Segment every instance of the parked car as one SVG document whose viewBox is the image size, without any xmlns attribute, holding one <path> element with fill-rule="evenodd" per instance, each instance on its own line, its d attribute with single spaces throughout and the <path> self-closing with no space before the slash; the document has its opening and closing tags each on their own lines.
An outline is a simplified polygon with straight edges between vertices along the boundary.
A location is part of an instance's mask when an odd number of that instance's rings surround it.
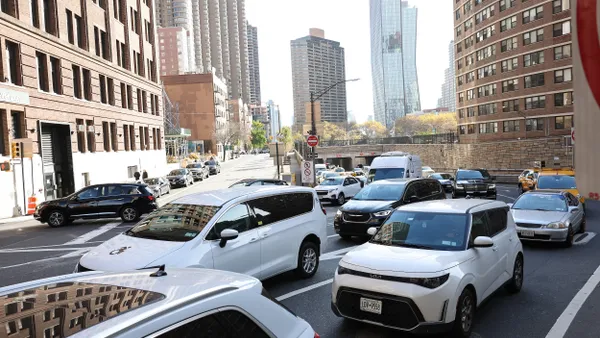
<svg viewBox="0 0 600 338">
<path fill-rule="evenodd" d="M 209 160 L 204 163 L 207 167 L 208 167 L 210 176 L 211 175 L 216 175 L 220 173 L 221 171 L 220 163 L 218 161 L 214 160 Z"/>
<path fill-rule="evenodd" d="M 63 337 L 197 337 L 199 328 L 203 331 L 201 336 L 222 337 L 278 337 L 311 338 L 318 336 L 308 323 L 297 316 L 269 295 L 258 279 L 230 272 L 201 269 L 165 269 L 157 268 L 121 273 L 109 273 L 93 272 L 54 277 L 0 288 L 0 308 L 10 310 L 1 312 L 0 321 L 5 338 L 27 332 L 30 337 L 58 336 Z"/>
<path fill-rule="evenodd" d="M 321 183 L 327 179 L 333 178 L 341 176 L 341 173 L 337 172 L 327 171 L 325 172 L 323 172 L 318 179 L 318 183 L 320 184 Z"/>
<path fill-rule="evenodd" d="M 433 168 L 427 166 L 423 166 L 422 169 L 422 177 L 426 178 L 430 176 L 432 174 L 436 172 L 432 169 Z"/>
<path fill-rule="evenodd" d="M 429 178 L 438 180 L 440 183 L 444 188 L 446 192 L 451 192 L 453 189 L 453 184 L 454 178 L 451 174 L 443 173 L 434 173 L 430 175 L 429 174 Z"/>
<path fill-rule="evenodd" d="M 166 176 L 169 181 L 171 188 L 178 187 L 187 187 L 192 184 L 194 184 L 194 180 L 191 171 L 186 168 L 181 169 L 174 169 Z"/>
<path fill-rule="evenodd" d="M 286 181 L 275 179 L 243 179 L 229 186 L 229 188 L 243 187 L 254 186 L 270 186 L 274 185 L 279 186 L 289 186 L 289 185 Z"/>
<path fill-rule="evenodd" d="M 410 203 L 432 200 L 439 200 L 446 199 L 446 196 L 441 185 L 438 181 L 431 179 L 392 179 L 390 180 L 382 180 L 376 181 L 366 186 L 348 202 L 339 208 L 334 219 L 334 231 L 344 239 L 348 239 L 352 236 L 369 237 L 367 230 L 372 227 L 379 227 L 392 211 L 399 206 Z"/>
<path fill-rule="evenodd" d="M 374 236 L 370 241 L 350 251 L 341 259 L 332 283 L 332 309 L 336 315 L 350 319 L 416 333 L 440 333 L 450 331 L 442 337 L 470 337 L 475 320 L 478 306 L 498 289 L 504 285 L 509 292 L 515 293 L 521 291 L 524 275 L 524 258 L 522 245 L 518 238 L 515 224 L 506 203 L 477 199 L 461 199 L 457 200 L 440 200 L 404 205 L 395 210 L 379 229 L 370 228 L 368 233 Z"/>
<path fill-rule="evenodd" d="M 162 207 L 148 216 L 134 227 L 94 248 L 81 258 L 77 269 L 82 272 L 91 270 L 112 271 L 125 271 L 163 265 L 170 267 L 211 268 L 241 273 L 264 279 L 292 270 L 301 278 L 313 277 L 319 267 L 319 255 L 324 251 L 327 240 L 327 220 L 325 210 L 321 207 L 314 189 L 306 187 L 261 186 L 244 189 L 225 189 L 187 195 Z"/>
<path fill-rule="evenodd" d="M 195 181 L 199 180 L 202 181 L 206 178 L 209 178 L 210 174 L 209 173 L 209 168 L 203 163 L 193 163 L 186 166 L 186 168 L 191 172 L 192 176 Z"/>
<path fill-rule="evenodd" d="M 575 233 L 582 233 L 586 231 L 586 216 L 582 204 L 578 199 L 569 192 L 557 190 L 546 190 L 544 191 L 536 191 L 524 193 L 511 206 L 512 215 L 516 223 L 518 233 L 521 240 L 530 241 L 560 242 L 566 247 L 571 247 L 573 243 Z"/>
<path fill-rule="evenodd" d="M 479 197 L 496 200 L 497 194 L 496 186 L 493 180 L 496 179 L 489 175 L 488 171 L 484 169 L 457 169 L 455 176 L 455 180 L 453 184 L 452 198 L 459 198 L 468 196 L 475 197 Z"/>
<path fill-rule="evenodd" d="M 156 178 L 151 178 L 144 180 L 144 183 L 148 185 L 148 187 L 154 195 L 155 197 L 159 198 L 163 195 L 165 194 L 169 194 L 171 189 L 169 181 L 167 179 L 160 177 Z"/>
<path fill-rule="evenodd" d="M 124 184 L 114 183 L 88 186 L 66 197 L 40 203 L 36 208 L 34 214 L 35 219 L 52 227 L 59 227 L 68 224 L 77 219 L 93 219 L 121 217 L 124 222 L 131 222 L 137 220 L 143 214 L 151 212 L 157 208 L 156 200 L 151 190 L 144 184 Z"/>
<path fill-rule="evenodd" d="M 337 176 L 335 177 L 326 179 L 319 185 L 314 188 L 318 195 L 320 200 L 338 204 L 339 205 L 343 205 L 349 197 L 350 199 L 357 194 L 361 190 L 364 185 L 364 183 L 357 179 L 351 176 Z"/>
</svg>

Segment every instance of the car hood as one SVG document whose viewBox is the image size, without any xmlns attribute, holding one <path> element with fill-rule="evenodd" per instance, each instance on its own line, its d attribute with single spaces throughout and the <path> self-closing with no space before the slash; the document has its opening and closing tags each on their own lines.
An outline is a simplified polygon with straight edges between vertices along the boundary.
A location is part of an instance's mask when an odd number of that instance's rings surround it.
<svg viewBox="0 0 600 338">
<path fill-rule="evenodd" d="M 177 242 L 153 240 L 129 236 L 121 234 L 91 250 L 81 258 L 80 264 L 86 268 L 99 271 L 121 271 L 134 270 L 144 268 L 156 260 L 169 254 L 181 248 L 187 242 Z"/>
<path fill-rule="evenodd" d="M 314 188 L 314 189 L 318 191 L 329 191 L 334 190 L 342 186 L 339 185 L 337 186 L 323 186 L 319 185 Z"/>
<path fill-rule="evenodd" d="M 558 211 L 543 211 L 520 209 L 510 209 L 515 222 L 518 223 L 525 223 L 546 225 L 552 222 L 565 221 L 568 219 L 568 212 Z"/>
<path fill-rule="evenodd" d="M 390 209 L 392 205 L 396 201 L 376 201 L 354 200 L 350 200 L 340 208 L 341 211 L 346 212 L 369 213 Z"/>
<path fill-rule="evenodd" d="M 446 251 L 428 250 L 400 247 L 387 246 L 369 243 L 366 243 L 347 253 L 341 260 L 345 263 L 382 272 L 386 271 L 406 273 L 433 273 L 443 271 L 458 265 L 470 259 L 471 255 L 470 251 Z"/>
</svg>

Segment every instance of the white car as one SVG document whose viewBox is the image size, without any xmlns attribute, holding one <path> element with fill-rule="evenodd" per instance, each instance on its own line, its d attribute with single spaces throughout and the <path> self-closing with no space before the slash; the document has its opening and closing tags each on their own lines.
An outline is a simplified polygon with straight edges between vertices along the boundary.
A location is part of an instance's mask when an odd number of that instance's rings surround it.
<svg viewBox="0 0 600 338">
<path fill-rule="evenodd" d="M 0 337 L 20 336 L 37 337 L 194 337 L 208 335 L 212 337 L 233 337 L 248 336 L 260 338 L 275 337 L 312 338 L 318 336 L 308 323 L 294 314 L 272 298 L 255 278 L 225 271 L 198 269 L 165 269 L 161 268 L 121 273 L 107 273 L 93 272 L 49 278 L 0 288 L 0 308 L 8 310 L 0 312 Z"/>
<path fill-rule="evenodd" d="M 427 166 L 423 166 L 422 169 L 422 177 L 427 178 L 432 174 L 436 173 L 435 172 L 432 168 Z"/>
<path fill-rule="evenodd" d="M 347 199 L 353 197 L 361 190 L 365 183 L 351 176 L 335 176 L 324 180 L 317 186 L 315 188 L 320 200 L 335 203 L 339 205 L 343 205 Z"/>
<path fill-rule="evenodd" d="M 415 333 L 451 332 L 448 336 L 465 338 L 470 336 L 477 307 L 498 288 L 505 286 L 511 292 L 519 292 L 522 286 L 524 260 L 522 248 L 508 205 L 502 202 L 473 199 L 441 200 L 404 205 L 395 210 L 379 229 L 370 228 L 367 233 L 374 235 L 370 241 L 351 251 L 343 257 L 334 276 L 332 291 L 332 308 L 336 315 L 355 320 Z"/>
<path fill-rule="evenodd" d="M 300 277 L 307 278 L 315 274 L 319 265 L 319 255 L 324 251 L 327 240 L 327 225 L 326 212 L 322 207 L 314 190 L 308 187 L 284 186 L 260 186 L 241 189 L 227 189 L 187 195 L 156 210 L 131 229 L 103 243 L 83 256 L 76 269 L 80 272 L 92 270 L 107 271 L 125 271 L 164 265 L 171 267 L 213 268 L 246 274 L 263 280 L 286 271 L 295 270 Z"/>
</svg>

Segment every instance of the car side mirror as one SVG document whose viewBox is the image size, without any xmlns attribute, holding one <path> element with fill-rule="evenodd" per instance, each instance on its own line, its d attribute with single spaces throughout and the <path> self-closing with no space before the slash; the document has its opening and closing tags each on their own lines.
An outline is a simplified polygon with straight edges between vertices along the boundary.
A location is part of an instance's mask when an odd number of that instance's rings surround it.
<svg viewBox="0 0 600 338">
<path fill-rule="evenodd" d="M 361 189 L 362 188 L 364 187 L 364 182 L 360 182 Z"/>
<path fill-rule="evenodd" d="M 220 237 L 220 241 L 219 246 L 222 248 L 226 245 L 227 241 L 235 239 L 239 236 L 239 232 L 237 230 L 231 229 L 225 229 L 221 232 Z"/>
<path fill-rule="evenodd" d="M 375 227 L 371 227 L 367 229 L 367 234 L 371 236 L 374 236 L 377 232 L 378 229 Z"/>
<path fill-rule="evenodd" d="M 455 181 L 456 180 L 452 177 L 448 179 L 451 181 Z"/>
<path fill-rule="evenodd" d="M 409 203 L 414 203 L 419 201 L 418 197 L 415 195 L 411 196 L 407 199 L 408 204 Z"/>
<path fill-rule="evenodd" d="M 568 209 L 570 213 L 573 213 L 578 211 L 578 207 L 576 206 L 569 206 L 569 209 Z"/>
<path fill-rule="evenodd" d="M 514 203 L 507 203 L 508 207 L 511 208 L 512 208 L 513 204 Z"/>
<path fill-rule="evenodd" d="M 485 236 L 478 236 L 474 241 L 473 243 L 473 247 L 478 248 L 489 248 L 493 246 L 494 244 L 492 238 Z"/>
</svg>

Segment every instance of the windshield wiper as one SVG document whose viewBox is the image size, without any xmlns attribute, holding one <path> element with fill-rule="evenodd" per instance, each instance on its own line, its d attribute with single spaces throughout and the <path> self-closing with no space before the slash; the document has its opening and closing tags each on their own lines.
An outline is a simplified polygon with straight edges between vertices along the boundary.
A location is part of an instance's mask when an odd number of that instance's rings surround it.
<svg viewBox="0 0 600 338">
<path fill-rule="evenodd" d="M 404 243 L 400 244 L 399 245 L 399 246 L 412 248 L 425 249 L 433 250 L 434 248 L 429 246 L 416 244 Z"/>
</svg>

